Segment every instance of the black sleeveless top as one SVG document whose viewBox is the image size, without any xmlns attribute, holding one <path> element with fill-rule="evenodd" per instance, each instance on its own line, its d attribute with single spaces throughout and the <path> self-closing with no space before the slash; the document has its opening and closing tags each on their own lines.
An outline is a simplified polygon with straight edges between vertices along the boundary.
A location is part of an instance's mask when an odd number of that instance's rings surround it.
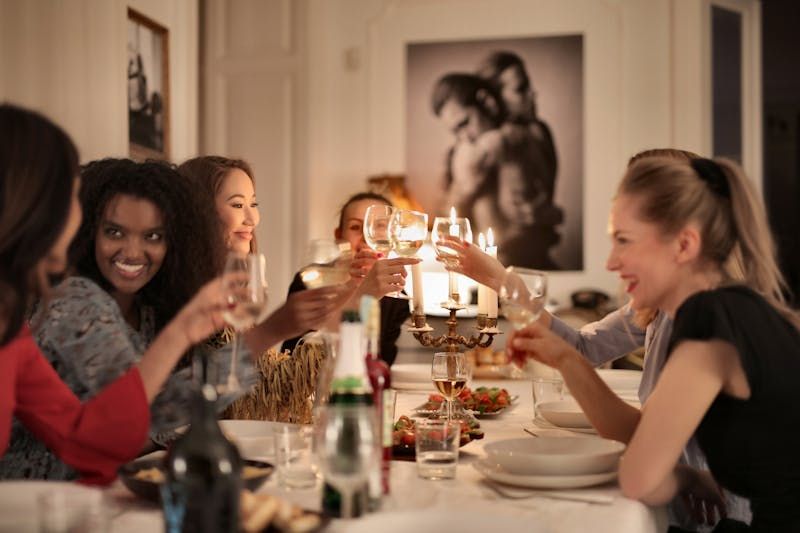
<svg viewBox="0 0 800 533">
<path fill-rule="evenodd" d="M 749 499 L 753 515 L 751 525 L 752 531 L 800 531 L 800 333 L 757 293 L 743 286 L 732 286 L 694 294 L 683 303 L 676 313 L 669 352 L 683 340 L 723 340 L 734 346 L 738 352 L 751 392 L 749 400 L 741 400 L 720 392 L 704 416 L 696 432 L 698 441 L 707 458 L 711 472 L 722 486 Z"/>
</svg>

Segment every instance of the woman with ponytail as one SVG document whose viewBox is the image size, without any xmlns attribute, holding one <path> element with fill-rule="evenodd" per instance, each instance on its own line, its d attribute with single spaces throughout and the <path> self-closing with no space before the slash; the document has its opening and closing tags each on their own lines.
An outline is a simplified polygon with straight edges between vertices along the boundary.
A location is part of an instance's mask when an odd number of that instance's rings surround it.
<svg viewBox="0 0 800 533">
<path fill-rule="evenodd" d="M 654 389 L 640 412 L 615 396 L 576 349 L 539 323 L 514 333 L 509 349 L 515 359 L 532 357 L 559 370 L 577 401 L 602 436 L 629 443 L 618 472 L 624 495 L 659 506 L 680 493 L 710 525 L 725 513 L 719 487 L 726 488 L 749 499 L 753 516 L 749 528 L 740 522 L 721 520 L 714 531 L 800 531 L 800 456 L 796 453 L 800 445 L 800 395 L 794 382 L 800 371 L 800 319 L 784 304 L 782 281 L 762 204 L 738 166 L 727 160 L 695 159 L 687 162 L 651 157 L 631 164 L 620 185 L 609 217 L 612 247 L 606 268 L 618 272 L 630 296 L 632 309 L 658 309 L 673 321 L 666 362 Z M 677 464 L 683 446 L 694 434 L 710 465 L 710 473 Z"/>
</svg>

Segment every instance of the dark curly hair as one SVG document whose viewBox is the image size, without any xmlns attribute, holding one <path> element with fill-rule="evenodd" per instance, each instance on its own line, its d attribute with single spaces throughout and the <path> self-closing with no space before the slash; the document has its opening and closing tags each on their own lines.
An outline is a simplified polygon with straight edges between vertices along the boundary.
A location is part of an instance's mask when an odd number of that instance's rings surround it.
<svg viewBox="0 0 800 533">
<path fill-rule="evenodd" d="M 107 158 L 89 163 L 82 170 L 82 184 L 80 195 L 83 212 L 83 221 L 69 252 L 69 257 L 78 274 L 91 279 L 108 291 L 112 287 L 101 273 L 95 259 L 95 243 L 100 221 L 108 203 L 117 195 L 127 195 L 148 200 L 158 207 L 163 217 L 167 250 L 162 266 L 153 278 L 139 293 L 142 303 L 155 309 L 156 330 L 160 331 L 193 296 L 202 285 L 214 277 L 221 269 L 220 239 L 215 222 L 208 214 L 210 208 L 204 204 L 202 196 L 194 193 L 191 187 L 176 171 L 174 166 L 164 162 L 151 161 L 139 163 L 126 159 Z"/>
</svg>

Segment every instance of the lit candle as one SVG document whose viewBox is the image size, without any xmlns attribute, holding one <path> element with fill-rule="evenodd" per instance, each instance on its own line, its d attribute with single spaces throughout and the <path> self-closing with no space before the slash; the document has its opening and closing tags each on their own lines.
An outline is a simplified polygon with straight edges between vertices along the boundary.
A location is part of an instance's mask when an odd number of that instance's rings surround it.
<svg viewBox="0 0 800 533">
<path fill-rule="evenodd" d="M 451 206 L 450 214 L 450 218 L 449 235 L 453 237 L 460 237 L 459 227 L 457 223 L 456 211 L 454 207 L 455 206 Z"/>
<path fill-rule="evenodd" d="M 487 302 L 486 307 L 486 313 L 489 318 L 497 318 L 498 314 L 498 299 L 496 291 L 495 291 L 486 286 L 486 298 Z M 494 245 L 494 238 L 492 229 L 489 227 L 487 234 L 487 242 L 486 253 L 495 258 L 497 257 L 497 246 Z"/>
<path fill-rule="evenodd" d="M 478 315 L 486 315 L 488 310 L 487 305 L 488 287 L 482 284 L 478 284 Z M 480 232 L 478 239 L 479 247 L 482 251 L 486 251 L 486 240 L 484 234 Z"/>
<path fill-rule="evenodd" d="M 423 276 L 421 268 L 421 263 L 413 264 L 411 272 L 412 276 L 413 300 L 413 310 L 414 314 L 424 315 L 423 281 Z"/>
<path fill-rule="evenodd" d="M 448 286 L 449 298 L 454 302 L 459 302 L 459 294 L 458 281 L 455 273 L 450 270 L 448 277 Z M 449 235 L 456 238 L 460 237 L 459 225 L 457 223 L 455 206 L 451 206 L 450 215 Z"/>
</svg>

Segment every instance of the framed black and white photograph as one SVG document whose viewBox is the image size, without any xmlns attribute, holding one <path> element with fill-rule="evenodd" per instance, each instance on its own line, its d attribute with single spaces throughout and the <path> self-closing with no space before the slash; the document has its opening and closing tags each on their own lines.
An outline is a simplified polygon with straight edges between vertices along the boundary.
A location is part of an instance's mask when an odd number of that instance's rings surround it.
<svg viewBox="0 0 800 533">
<path fill-rule="evenodd" d="M 131 9 L 128 9 L 127 62 L 129 137 L 130 154 L 132 158 L 139 160 L 150 158 L 169 160 L 169 77 L 168 30 L 151 19 Z"/>
<path fill-rule="evenodd" d="M 549 270 L 580 270 L 584 269 L 583 252 L 583 35 L 554 36 L 406 43 L 406 166 L 409 191 L 428 213 L 444 216 L 455 206 L 458 215 L 470 218 L 474 236 L 492 229 L 499 258 L 504 264 Z"/>
</svg>

